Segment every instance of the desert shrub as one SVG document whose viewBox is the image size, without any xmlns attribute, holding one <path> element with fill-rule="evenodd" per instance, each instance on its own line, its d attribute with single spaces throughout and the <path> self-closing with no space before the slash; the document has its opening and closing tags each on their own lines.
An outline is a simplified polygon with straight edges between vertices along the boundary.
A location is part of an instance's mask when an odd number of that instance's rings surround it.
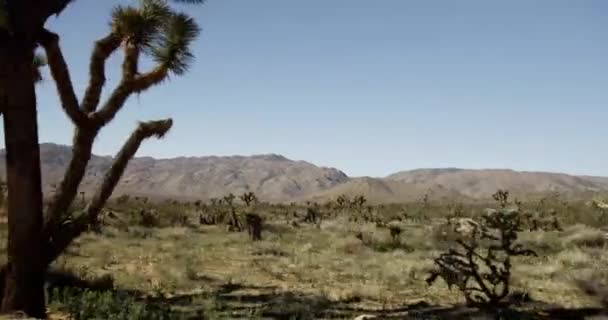
<svg viewBox="0 0 608 320">
<path fill-rule="evenodd" d="M 564 246 L 562 237 L 561 233 L 553 232 L 536 231 L 534 232 L 525 232 L 521 233 L 518 242 L 524 246 L 533 250 L 539 254 L 544 255 L 556 254 L 563 250 L 564 250 Z"/>
<path fill-rule="evenodd" d="M 262 247 L 255 250 L 254 250 L 252 254 L 258 256 L 268 256 L 283 257 L 287 257 L 291 255 L 286 251 L 276 246 L 269 246 L 267 247 Z"/>
<path fill-rule="evenodd" d="M 597 248 L 601 248 L 608 245 L 608 240 L 606 237 L 606 233 L 598 229 L 586 226 L 581 224 L 578 224 L 567 228 L 561 237 L 562 242 L 564 247 L 578 247 Z"/>
<path fill-rule="evenodd" d="M 356 236 L 364 246 L 376 252 L 382 252 L 382 253 L 395 251 L 400 250 L 407 252 L 412 252 L 416 249 L 408 244 L 400 241 L 400 239 L 396 238 L 389 233 L 384 235 L 366 234 L 360 232 Z"/>
<path fill-rule="evenodd" d="M 338 251 L 348 255 L 356 255 L 363 254 L 367 248 L 365 244 L 360 240 L 358 240 L 348 239 L 348 240 L 338 246 L 337 249 Z"/>
<path fill-rule="evenodd" d="M 151 238 L 154 234 L 154 230 L 147 227 L 135 226 L 131 227 L 128 227 L 127 230 L 128 235 L 133 238 L 144 239 Z"/>
<path fill-rule="evenodd" d="M 584 279 L 579 279 L 576 281 L 578 286 L 584 293 L 597 300 L 602 306 L 608 310 L 608 271 L 604 268 L 594 271 L 592 274 Z"/>
<path fill-rule="evenodd" d="M 130 200 L 130 196 L 128 194 L 124 194 L 116 198 L 116 204 L 127 204 Z"/>
<path fill-rule="evenodd" d="M 72 319 L 77 320 L 85 319 L 124 320 L 145 320 L 168 319 L 185 319 L 183 315 L 173 312 L 170 308 L 162 306 L 154 306 L 138 300 L 134 297 L 125 293 L 118 293 L 111 291 L 94 291 L 86 289 L 70 288 L 57 288 L 52 290 L 48 297 L 49 303 L 64 311 L 69 313 Z"/>
<path fill-rule="evenodd" d="M 299 319 L 303 320 L 314 319 L 319 319 L 321 314 L 333 303 L 325 296 L 316 296 L 298 295 L 291 293 L 286 293 L 272 299 L 263 312 L 263 316 L 270 317 L 276 319 Z"/>
<path fill-rule="evenodd" d="M 154 227 L 158 227 L 160 225 L 160 221 L 155 210 L 149 210 L 141 209 L 139 212 L 139 225 L 148 228 Z"/>
<path fill-rule="evenodd" d="M 187 213 L 182 210 L 175 210 L 170 212 L 166 213 L 167 224 L 170 226 L 190 226 L 189 218 L 187 214 Z"/>
<path fill-rule="evenodd" d="M 100 276 L 90 273 L 88 269 L 84 268 L 80 268 L 80 270 L 68 269 L 64 268 L 56 269 L 54 268 L 47 273 L 45 286 L 48 293 L 52 293 L 54 290 L 66 288 L 78 288 L 99 291 L 108 291 L 114 289 L 114 278 L 111 274 L 107 274 Z"/>
<path fill-rule="evenodd" d="M 437 268 L 431 271 L 427 282 L 430 286 L 439 278 L 443 279 L 450 287 L 455 286 L 463 293 L 468 304 L 481 305 L 495 305 L 509 295 L 512 263 L 511 258 L 515 256 L 528 255 L 537 255 L 534 251 L 528 249 L 521 245 L 516 243 L 522 224 L 518 209 L 506 209 L 506 197 L 504 193 L 497 193 L 496 198 L 502 209 L 489 211 L 473 230 L 455 241 L 455 246 L 433 260 Z"/>
</svg>

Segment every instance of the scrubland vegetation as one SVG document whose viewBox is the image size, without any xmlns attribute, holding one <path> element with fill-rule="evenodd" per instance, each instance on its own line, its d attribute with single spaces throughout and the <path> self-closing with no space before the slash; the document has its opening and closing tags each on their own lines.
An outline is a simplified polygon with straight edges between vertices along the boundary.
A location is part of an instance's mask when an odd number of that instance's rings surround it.
<svg viewBox="0 0 608 320">
<path fill-rule="evenodd" d="M 183 202 L 123 196 L 110 201 L 97 225 L 78 239 L 52 266 L 47 283 L 47 292 L 51 318 L 100 319 L 281 319 L 354 318 L 363 314 L 382 318 L 467 319 L 484 315 L 506 319 L 572 319 L 599 316 L 602 311 L 602 289 L 608 281 L 608 211 L 587 202 L 564 202 L 557 196 L 524 203 L 509 199 L 506 192 L 495 193 L 496 202 L 484 204 L 442 203 L 425 198 L 416 203 L 368 205 L 364 197 L 343 197 L 325 203 L 273 204 L 259 202 L 253 193 L 208 201 Z M 81 210 L 77 202 L 71 210 Z"/>
<path fill-rule="evenodd" d="M 0 270 L 1 312 L 21 310 L 31 316 L 44 317 L 55 319 L 340 319 L 398 318 L 413 319 L 582 319 L 602 316 L 608 304 L 608 205 L 601 202 L 567 201 L 558 196 L 523 202 L 509 198 L 508 192 L 499 190 L 491 203 L 456 203 L 424 198 L 412 204 L 371 204 L 362 196 L 341 196 L 325 203 L 272 204 L 260 202 L 253 193 L 195 202 L 128 197 L 110 198 L 127 165 L 145 139 L 164 136 L 174 124 L 171 119 L 143 122 L 131 133 L 105 173 L 99 188 L 90 198 L 78 192 L 87 171 L 96 137 L 122 110 L 127 100 L 186 72 L 194 57 L 190 47 L 201 31 L 194 19 L 163 0 L 142 0 L 138 6 L 117 6 L 112 13 L 108 33 L 96 41 L 90 56 L 89 79 L 82 101 L 78 101 L 60 43 L 61 36 L 43 26 L 49 17 L 60 14 L 72 0 L 46 1 L 0 1 L 0 92 L 7 160 L 7 182 L 0 199 L 3 206 L 5 189 L 9 189 L 0 231 L 2 264 Z M 43 207 L 35 84 L 41 81 L 43 61 L 48 65 L 62 108 L 74 126 L 74 144 L 68 167 L 48 204 Z M 115 88 L 105 92 L 106 62 L 117 51 L 122 51 L 121 76 Z M 151 69 L 140 68 L 140 60 L 154 63 Z M 37 47 L 46 54 L 44 59 L 37 55 Z M 12 320 L 19 315 L 2 316 Z M 204 1 L 179 1 L 199 4 Z"/>
</svg>

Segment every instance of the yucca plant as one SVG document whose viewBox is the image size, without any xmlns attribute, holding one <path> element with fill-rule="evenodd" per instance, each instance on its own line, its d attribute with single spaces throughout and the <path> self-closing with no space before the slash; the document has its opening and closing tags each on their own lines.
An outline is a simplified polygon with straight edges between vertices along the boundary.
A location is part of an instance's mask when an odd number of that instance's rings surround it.
<svg viewBox="0 0 608 320">
<path fill-rule="evenodd" d="M 96 41 L 89 67 L 90 78 L 82 101 L 78 101 L 59 42 L 59 36 L 44 27 L 47 18 L 63 11 L 71 0 L 0 0 L 0 111 L 3 115 L 6 145 L 7 167 L 9 237 L 8 242 L 8 264 L 1 269 L 2 301 L 1 311 L 23 311 L 34 317 L 43 317 L 45 312 L 43 286 L 45 269 L 59 256 L 68 245 L 94 222 L 119 180 L 127 164 L 144 140 L 150 137 L 163 137 L 173 125 L 171 119 L 141 123 L 124 144 L 106 175 L 101 186 L 86 205 L 84 213 L 75 217 L 65 216 L 74 199 L 90 158 L 93 141 L 103 127 L 115 117 L 129 97 L 163 83 L 171 74 L 182 75 L 194 59 L 189 47 L 199 33 L 199 28 L 193 19 L 172 9 L 166 0 L 141 0 L 137 6 L 120 6 L 113 11 L 110 30 L 106 36 Z M 43 47 L 52 78 L 55 82 L 63 109 L 75 126 L 73 155 L 65 175 L 43 217 L 41 182 L 34 83 L 41 80 L 39 68 L 44 60 L 35 57 L 34 50 L 39 46 Z M 123 49 L 122 78 L 107 100 L 100 104 L 101 94 L 105 84 L 105 63 L 112 54 Z M 144 55 L 156 62 L 156 66 L 148 71 L 140 70 L 139 61 Z M 180 2 L 203 3 L 199 0 Z"/>
</svg>

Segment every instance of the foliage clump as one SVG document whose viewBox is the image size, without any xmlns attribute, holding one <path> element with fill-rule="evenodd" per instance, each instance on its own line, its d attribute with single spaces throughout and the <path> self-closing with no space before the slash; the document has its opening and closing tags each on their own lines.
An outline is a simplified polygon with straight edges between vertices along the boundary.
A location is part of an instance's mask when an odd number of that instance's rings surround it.
<svg viewBox="0 0 608 320">
<path fill-rule="evenodd" d="M 70 314 L 70 319 L 78 320 L 91 319 L 118 320 L 149 320 L 172 319 L 184 319 L 185 316 L 174 311 L 167 307 L 153 305 L 139 300 L 131 295 L 119 293 L 111 291 L 97 291 L 85 289 L 65 287 L 67 288 L 56 288 L 50 292 L 48 299 L 50 304 Z"/>
</svg>

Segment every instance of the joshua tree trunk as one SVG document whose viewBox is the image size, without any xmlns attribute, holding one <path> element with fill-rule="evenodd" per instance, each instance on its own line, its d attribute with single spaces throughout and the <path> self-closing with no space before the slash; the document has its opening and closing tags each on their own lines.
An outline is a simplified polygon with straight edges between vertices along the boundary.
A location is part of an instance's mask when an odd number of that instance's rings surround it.
<svg viewBox="0 0 608 320">
<path fill-rule="evenodd" d="M 43 28 L 47 18 L 62 11 L 71 0 L 0 0 L 0 13 L 6 16 L 0 28 L 0 111 L 3 115 L 5 136 L 8 196 L 8 264 L 0 268 L 0 312 L 21 311 L 32 317 L 45 318 L 44 278 L 48 265 L 79 235 L 95 220 L 118 182 L 128 162 L 144 139 L 153 136 L 162 137 L 171 127 L 171 120 L 142 123 L 129 139 L 106 176 L 100 189 L 93 197 L 84 214 L 72 218 L 70 223 L 62 224 L 86 171 L 93 143 L 98 132 L 115 117 L 131 95 L 143 92 L 167 79 L 170 73 L 179 75 L 184 73 L 193 57 L 189 49 L 191 42 L 197 37 L 199 30 L 194 20 L 185 14 L 177 13 L 165 6 L 163 1 L 149 1 L 140 8 L 117 9 L 113 14 L 113 24 L 111 34 L 97 42 L 90 63 L 90 80 L 82 104 L 78 102 L 59 43 L 59 36 Z M 46 221 L 43 215 L 35 88 L 34 50 L 39 44 L 46 52 L 49 67 L 64 111 L 76 127 L 73 158 L 54 199 L 47 211 Z M 105 61 L 123 44 L 125 51 L 122 79 L 104 104 L 99 103 L 105 80 Z M 148 72 L 140 72 L 137 62 L 141 53 L 139 47 L 155 47 L 153 58 L 158 64 Z M 142 19 L 142 25 L 123 23 L 135 15 Z M 144 28 L 151 25 L 163 26 L 159 28 Z M 151 39 L 162 39 L 158 44 Z"/>
<path fill-rule="evenodd" d="M 45 313 L 43 282 L 45 265 L 41 263 L 42 253 L 41 231 L 42 227 L 42 196 L 36 110 L 36 102 L 32 67 L 33 51 L 30 47 L 16 44 L 5 40 L 0 45 L 0 102 L 3 116 L 5 137 L 8 198 L 8 265 L 5 271 L 5 283 L 0 311 L 10 311 L 21 310 L 32 316 L 43 317 Z"/>
<path fill-rule="evenodd" d="M 88 229 L 92 222 L 96 221 L 104 205 L 118 183 L 131 158 L 135 155 L 139 147 L 144 140 L 153 136 L 162 137 L 169 131 L 173 123 L 171 119 L 155 121 L 141 123 L 125 143 L 115 158 L 113 164 L 106 174 L 100 187 L 93 196 L 91 201 L 83 214 L 76 218 L 69 226 L 65 226 L 58 230 L 50 233 L 54 234 L 45 255 L 44 262 L 50 264 L 69 246 L 71 242 Z"/>
</svg>

